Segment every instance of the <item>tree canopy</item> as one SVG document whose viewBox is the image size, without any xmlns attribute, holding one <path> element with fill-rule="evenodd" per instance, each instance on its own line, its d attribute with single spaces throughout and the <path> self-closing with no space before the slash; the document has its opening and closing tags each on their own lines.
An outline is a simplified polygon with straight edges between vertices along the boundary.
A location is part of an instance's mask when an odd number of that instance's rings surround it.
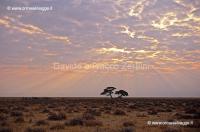
<svg viewBox="0 0 200 132">
<path fill-rule="evenodd" d="M 102 91 L 101 95 L 111 96 L 109 97 L 113 98 L 112 94 L 113 94 L 115 89 L 117 88 L 113 87 L 108 87 L 106 88 L 105 88 L 103 92 Z M 118 95 L 118 98 L 120 98 L 124 96 L 128 96 L 128 92 L 127 92 L 124 90 L 119 90 L 114 92 L 116 93 L 114 94 Z"/>
</svg>

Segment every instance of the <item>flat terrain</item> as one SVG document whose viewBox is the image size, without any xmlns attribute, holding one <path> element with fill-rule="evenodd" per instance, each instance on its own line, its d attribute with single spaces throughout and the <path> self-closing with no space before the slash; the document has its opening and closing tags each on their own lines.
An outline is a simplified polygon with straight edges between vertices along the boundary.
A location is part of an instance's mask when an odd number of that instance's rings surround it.
<svg viewBox="0 0 200 132">
<path fill-rule="evenodd" d="M 119 99 L 99 98 L 0 98 L 0 132 L 43 132 L 54 131 L 65 132 L 63 131 L 72 132 L 144 132 L 200 132 L 200 98 L 131 98 Z M 177 122 L 182 122 L 186 123 L 185 125 L 155 124 L 155 122 L 159 122 L 165 122 L 172 123 Z"/>
</svg>

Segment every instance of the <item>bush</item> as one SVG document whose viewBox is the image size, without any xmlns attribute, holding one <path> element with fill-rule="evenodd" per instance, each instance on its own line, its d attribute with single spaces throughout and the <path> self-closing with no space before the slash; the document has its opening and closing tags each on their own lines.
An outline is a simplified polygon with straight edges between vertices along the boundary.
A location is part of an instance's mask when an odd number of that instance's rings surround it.
<svg viewBox="0 0 200 132">
<path fill-rule="evenodd" d="M 193 108 L 186 108 L 185 111 L 186 114 L 193 114 L 197 113 L 197 110 Z"/>
<path fill-rule="evenodd" d="M 1 121 L 0 124 L 0 126 L 9 126 L 9 124 L 5 121 Z"/>
<path fill-rule="evenodd" d="M 188 114 L 180 113 L 176 113 L 175 116 L 179 119 L 200 119 L 200 114 Z"/>
<path fill-rule="evenodd" d="M 89 113 L 95 116 L 101 116 L 101 112 L 95 109 L 87 109 L 86 113 Z"/>
<path fill-rule="evenodd" d="M 85 126 L 102 126 L 103 124 L 101 121 L 97 120 L 87 120 L 83 123 L 85 123 Z"/>
<path fill-rule="evenodd" d="M 138 117 L 146 117 L 148 116 L 144 113 L 139 113 L 135 115 Z"/>
<path fill-rule="evenodd" d="M 122 128 L 120 132 L 135 132 L 134 128 L 130 127 L 124 127 L 126 128 Z"/>
<path fill-rule="evenodd" d="M 46 132 L 44 128 L 30 128 L 30 127 L 26 129 L 25 132 Z"/>
<path fill-rule="evenodd" d="M 14 131 L 10 128 L 0 128 L 0 132 L 12 132 Z"/>
<path fill-rule="evenodd" d="M 38 126 L 44 125 L 48 125 L 48 122 L 44 120 L 40 120 L 36 121 L 35 125 Z"/>
<path fill-rule="evenodd" d="M 80 118 L 76 118 L 72 119 L 68 122 L 65 123 L 65 125 L 75 126 L 78 125 L 83 125 L 83 120 Z"/>
<path fill-rule="evenodd" d="M 106 106 L 105 105 L 104 110 L 112 110 L 112 107 L 108 106 Z"/>
<path fill-rule="evenodd" d="M 127 121 L 123 123 L 123 126 L 127 127 L 132 126 L 134 126 L 134 123 L 131 121 Z"/>
<path fill-rule="evenodd" d="M 6 115 L 2 114 L 1 116 L 0 114 L 0 121 L 4 121 L 7 120 L 8 117 Z"/>
<path fill-rule="evenodd" d="M 128 107 L 131 109 L 135 109 L 138 108 L 134 105 L 129 105 Z"/>
<path fill-rule="evenodd" d="M 65 114 L 60 112 L 61 113 L 53 113 L 48 116 L 48 119 L 51 120 L 62 120 L 66 119 L 66 118 Z"/>
<path fill-rule="evenodd" d="M 8 114 L 9 112 L 9 110 L 5 108 L 0 108 L 0 113 Z"/>
<path fill-rule="evenodd" d="M 195 120 L 193 123 L 193 124 L 188 125 L 188 127 L 193 128 L 200 128 L 200 120 Z"/>
<path fill-rule="evenodd" d="M 152 115 L 157 115 L 159 113 L 155 110 L 152 110 L 147 112 L 149 113 L 147 114 Z"/>
<path fill-rule="evenodd" d="M 114 112 L 114 115 L 125 115 L 127 114 L 123 111 L 118 109 Z"/>
<path fill-rule="evenodd" d="M 12 111 L 10 115 L 13 116 L 23 116 L 23 113 L 19 111 Z"/>
<path fill-rule="evenodd" d="M 47 109 L 45 109 L 41 111 L 43 112 L 41 113 L 47 113 L 51 112 Z"/>
<path fill-rule="evenodd" d="M 65 125 L 63 124 L 56 124 L 51 127 L 49 128 L 52 130 L 58 130 L 65 129 Z"/>
<path fill-rule="evenodd" d="M 25 122 L 24 118 L 22 117 L 18 117 L 15 119 L 15 123 L 21 123 Z"/>
<path fill-rule="evenodd" d="M 85 112 L 83 115 L 83 119 L 88 120 L 94 120 L 95 118 L 92 114 Z"/>
</svg>

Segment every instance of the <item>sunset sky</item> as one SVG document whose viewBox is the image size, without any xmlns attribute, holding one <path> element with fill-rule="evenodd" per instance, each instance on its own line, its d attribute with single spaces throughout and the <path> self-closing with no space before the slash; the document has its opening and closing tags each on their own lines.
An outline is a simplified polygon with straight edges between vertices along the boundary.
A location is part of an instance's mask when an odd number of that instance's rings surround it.
<svg viewBox="0 0 200 132">
<path fill-rule="evenodd" d="M 0 0 L 0 96 L 31 96 L 82 97 L 99 97 L 104 88 L 108 86 L 113 86 L 128 91 L 130 97 L 200 97 L 200 0 L 42 0 Z M 49 7 L 52 9 L 47 11 L 35 10 L 11 10 L 16 7 Z M 55 69 L 55 64 L 62 66 L 82 66 L 81 68 Z M 103 69 L 97 69 L 100 67 L 108 67 L 117 66 L 117 68 Z M 133 67 L 139 64 L 139 68 Z M 149 68 L 142 68 L 144 66 Z"/>
</svg>

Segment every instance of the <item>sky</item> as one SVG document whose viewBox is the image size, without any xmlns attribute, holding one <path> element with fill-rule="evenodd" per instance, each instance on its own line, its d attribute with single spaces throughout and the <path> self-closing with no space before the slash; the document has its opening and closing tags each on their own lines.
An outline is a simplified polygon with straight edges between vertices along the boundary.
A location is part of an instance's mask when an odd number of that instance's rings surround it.
<svg viewBox="0 0 200 132">
<path fill-rule="evenodd" d="M 50 97 L 99 97 L 104 88 L 111 86 L 115 86 L 118 90 L 122 89 L 127 91 L 130 97 L 200 97 L 200 1 L 198 0 L 42 0 L 0 0 L 0 97 L 22 97 L 27 96 Z"/>
</svg>

